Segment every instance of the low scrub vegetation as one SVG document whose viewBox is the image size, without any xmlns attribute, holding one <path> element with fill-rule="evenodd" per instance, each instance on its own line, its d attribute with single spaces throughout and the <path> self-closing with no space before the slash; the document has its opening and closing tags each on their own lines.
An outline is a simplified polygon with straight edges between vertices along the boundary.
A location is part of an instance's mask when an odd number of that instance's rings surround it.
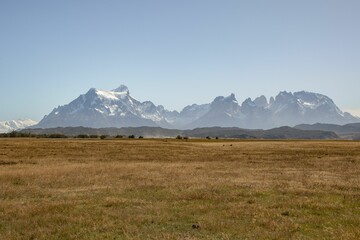
<svg viewBox="0 0 360 240">
<path fill-rule="evenodd" d="M 67 136 L 63 134 L 56 133 L 46 134 L 35 134 L 23 132 L 11 131 L 13 132 L 7 133 L 0 133 L 0 138 L 67 138 Z"/>
</svg>

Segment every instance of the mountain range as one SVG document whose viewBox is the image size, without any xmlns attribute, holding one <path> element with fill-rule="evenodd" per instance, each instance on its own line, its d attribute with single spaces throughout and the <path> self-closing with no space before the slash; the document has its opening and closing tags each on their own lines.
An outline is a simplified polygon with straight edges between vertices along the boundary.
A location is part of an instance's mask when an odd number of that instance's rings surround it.
<svg viewBox="0 0 360 240">
<path fill-rule="evenodd" d="M 13 131 L 29 127 L 34 125 L 38 123 L 37 122 L 30 119 L 17 119 L 19 120 L 1 121 L 0 124 L 0 133 L 4 133 Z"/>
<path fill-rule="evenodd" d="M 221 96 L 215 98 L 211 103 L 199 105 L 195 104 L 187 106 L 180 112 L 167 110 L 161 105 L 156 105 L 150 101 L 141 102 L 131 97 L 129 89 L 122 84 L 119 88 L 109 91 L 92 88 L 86 93 L 81 95 L 70 103 L 56 108 L 42 119 L 34 128 L 76 127 L 80 126 L 93 128 L 126 127 L 136 127 L 145 126 L 178 129 L 192 129 L 200 127 L 211 127 L 215 126 L 226 127 L 235 127 L 251 129 L 268 129 L 283 126 L 294 126 L 300 124 L 328 123 L 333 124 L 343 124 L 360 122 L 359 118 L 340 110 L 330 98 L 321 94 L 303 91 L 293 93 L 284 91 L 279 93 L 276 97 L 272 97 L 268 100 L 264 95 L 253 100 L 249 98 L 239 104 L 234 94 L 225 97 Z"/>
</svg>

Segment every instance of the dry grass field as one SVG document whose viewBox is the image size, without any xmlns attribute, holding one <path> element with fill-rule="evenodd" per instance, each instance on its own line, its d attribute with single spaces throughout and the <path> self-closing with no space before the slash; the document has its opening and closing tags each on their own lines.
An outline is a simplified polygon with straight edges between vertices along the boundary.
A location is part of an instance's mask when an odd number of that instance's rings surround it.
<svg viewBox="0 0 360 240">
<path fill-rule="evenodd" d="M 0 239 L 360 239 L 360 142 L 344 141 L 247 141 L 203 140 L 128 140 L 24 139 L 0 139 Z"/>
</svg>

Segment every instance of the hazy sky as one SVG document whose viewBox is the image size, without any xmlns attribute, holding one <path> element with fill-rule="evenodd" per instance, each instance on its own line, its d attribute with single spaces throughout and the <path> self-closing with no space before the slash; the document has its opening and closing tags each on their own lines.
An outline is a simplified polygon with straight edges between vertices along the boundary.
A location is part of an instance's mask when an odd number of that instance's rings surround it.
<svg viewBox="0 0 360 240">
<path fill-rule="evenodd" d="M 296 1 L 284 0 L 215 0 L 113 0 L 58 0 L 0 0 L 0 120 L 30 117 L 38 121 L 56 106 L 66 104 L 92 87 L 111 90 L 122 84 L 129 86 L 132 97 L 142 101 L 150 100 L 167 108 L 179 110 L 188 104 L 211 102 L 216 96 L 234 93 L 240 102 L 249 97 L 253 98 L 263 94 L 268 97 L 275 95 L 281 90 L 294 91 L 304 90 L 322 93 L 331 97 L 340 108 L 360 111 L 360 0 L 300 0 Z"/>
</svg>

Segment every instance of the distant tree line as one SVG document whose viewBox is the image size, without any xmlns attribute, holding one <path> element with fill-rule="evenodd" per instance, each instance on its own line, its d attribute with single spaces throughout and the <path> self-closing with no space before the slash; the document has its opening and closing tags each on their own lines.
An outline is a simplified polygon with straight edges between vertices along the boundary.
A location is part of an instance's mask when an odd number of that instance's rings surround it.
<svg viewBox="0 0 360 240">
<path fill-rule="evenodd" d="M 41 134 L 37 134 L 28 132 L 24 132 L 12 131 L 13 132 L 5 133 L 0 133 L 0 138 L 72 138 L 87 139 L 91 138 L 92 139 L 99 139 L 97 138 L 104 139 L 109 138 L 122 139 L 126 138 L 131 139 L 136 139 L 134 138 L 142 139 L 145 137 L 141 135 L 137 136 L 133 134 L 127 136 L 125 135 L 117 135 L 113 136 L 107 135 L 101 134 L 103 135 L 91 134 L 80 134 L 76 135 L 70 134 L 57 133 Z M 180 139 L 187 140 L 190 138 L 187 136 L 176 135 L 175 139 L 182 140 Z M 203 138 L 210 140 L 214 138 L 213 137 L 207 136 Z M 220 139 L 216 135 L 215 139 Z"/>
<path fill-rule="evenodd" d="M 110 138 L 115 139 L 121 139 L 125 138 L 132 139 L 138 138 L 139 139 L 143 139 L 144 137 L 140 135 L 141 136 L 130 135 L 126 136 L 122 135 L 111 136 L 107 135 L 102 135 L 90 134 L 92 135 L 84 134 L 79 134 L 74 136 L 70 136 L 63 134 L 58 133 L 44 134 L 37 134 L 26 132 L 21 132 L 13 131 L 9 133 L 0 133 L 0 138 L 69 138 L 90 139 L 99 139 L 97 138 L 104 139 Z M 187 140 L 190 138 L 187 136 L 176 135 L 175 139 L 182 139 Z M 213 138 L 209 136 L 205 137 L 205 138 L 209 140 Z M 219 139 L 219 137 L 215 137 L 215 139 Z"/>
<path fill-rule="evenodd" d="M 0 133 L 0 138 L 67 138 L 67 136 L 63 134 L 54 133 L 52 134 L 37 134 L 22 132 L 13 131 L 9 133 Z"/>
<path fill-rule="evenodd" d="M 70 138 L 71 137 L 63 134 L 58 133 L 46 134 L 36 134 L 27 132 L 23 132 L 11 131 L 13 132 L 5 133 L 0 133 L 0 138 Z M 71 138 L 76 138 L 85 139 L 89 138 L 94 139 L 101 138 L 99 139 L 114 138 L 119 139 L 126 138 L 133 139 L 137 137 L 134 135 L 125 136 L 121 135 L 117 135 L 113 137 L 111 137 L 108 135 L 98 135 L 94 134 L 90 135 L 86 134 L 79 134 L 75 136 L 72 136 Z M 141 139 L 145 138 L 142 135 L 137 138 Z"/>
</svg>

